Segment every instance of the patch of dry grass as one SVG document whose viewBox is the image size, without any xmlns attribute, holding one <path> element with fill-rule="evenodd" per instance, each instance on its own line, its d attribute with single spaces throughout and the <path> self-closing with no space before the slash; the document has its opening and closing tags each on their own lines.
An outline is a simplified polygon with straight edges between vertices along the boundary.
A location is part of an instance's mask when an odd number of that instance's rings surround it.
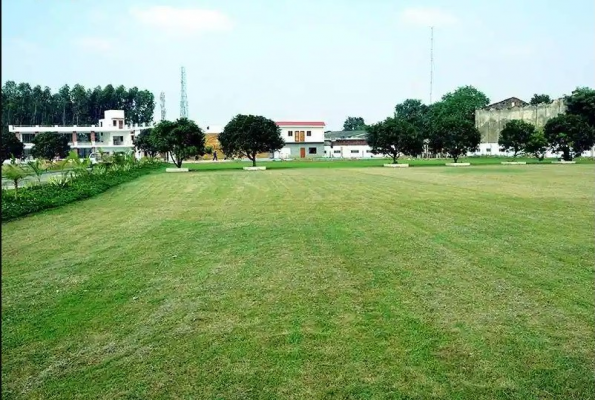
<svg viewBox="0 0 595 400">
<path fill-rule="evenodd" d="M 595 304 L 593 299 L 595 210 L 593 165 L 552 166 L 393 169 L 292 169 L 252 173 L 230 171 L 149 175 L 92 199 L 2 225 L 2 292 L 3 398 L 375 398 L 519 398 L 593 398 Z"/>
</svg>

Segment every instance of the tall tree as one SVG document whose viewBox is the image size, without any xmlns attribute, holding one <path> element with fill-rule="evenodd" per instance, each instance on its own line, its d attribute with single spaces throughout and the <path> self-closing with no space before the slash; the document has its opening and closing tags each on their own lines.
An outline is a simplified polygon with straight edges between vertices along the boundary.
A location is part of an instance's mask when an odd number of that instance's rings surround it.
<svg viewBox="0 0 595 400">
<path fill-rule="evenodd" d="M 553 103 L 549 95 L 545 94 L 534 94 L 530 101 L 530 105 L 547 104 Z"/>
<path fill-rule="evenodd" d="M 395 105 L 395 117 L 403 119 L 413 125 L 421 136 L 425 138 L 429 137 L 429 107 L 421 102 L 423 101 L 416 99 L 407 99 L 402 103 Z"/>
<path fill-rule="evenodd" d="M 89 102 L 87 96 L 87 92 L 83 86 L 79 84 L 75 84 L 72 89 L 70 95 L 73 113 L 74 124 L 79 125 L 83 124 L 88 123 L 89 119 Z"/>
<path fill-rule="evenodd" d="M 587 87 L 581 87 L 573 91 L 571 95 L 565 96 L 565 100 L 567 108 L 566 114 L 579 116 L 586 120 L 586 121 L 591 127 L 595 128 L 595 90 Z"/>
<path fill-rule="evenodd" d="M 0 155 L 2 164 L 6 160 L 12 158 L 10 157 L 20 158 L 23 156 L 24 150 L 24 144 L 18 139 L 14 133 L 9 132 L 8 127 L 2 127 L 2 140 L 0 144 Z"/>
<path fill-rule="evenodd" d="M 364 119 L 361 117 L 347 117 L 347 118 L 344 123 L 343 128 L 344 131 L 350 131 L 365 130 L 366 125 L 365 124 Z"/>
<path fill-rule="evenodd" d="M 570 161 L 575 157 L 579 157 L 581 153 L 590 149 L 595 145 L 595 129 L 587 123 L 587 120 L 581 116 L 569 114 L 561 114 L 547 121 L 544 127 L 544 135 L 550 147 L 553 152 L 562 152 L 564 161 Z"/>
<path fill-rule="evenodd" d="M 185 118 L 181 118 L 174 122 L 168 121 L 162 121 L 155 127 L 151 130 L 150 134 L 152 138 L 151 141 L 160 152 L 167 153 L 171 156 L 174 163 L 180 169 L 183 161 L 189 157 L 196 156 L 202 156 L 205 152 L 205 135 L 203 130 L 191 120 Z"/>
<path fill-rule="evenodd" d="M 457 88 L 455 91 L 447 93 L 443 96 L 440 102 L 434 103 L 431 107 L 431 114 L 432 119 L 436 119 L 448 117 L 454 117 L 474 123 L 475 119 L 475 110 L 485 107 L 489 104 L 489 98 L 482 92 L 472 86 L 465 86 Z"/>
<path fill-rule="evenodd" d="M 544 159 L 547 151 L 548 143 L 546 139 L 542 130 L 536 130 L 529 139 L 525 146 L 524 153 L 530 154 L 537 158 L 540 162 Z"/>
<path fill-rule="evenodd" d="M 140 151 L 147 153 L 151 158 L 156 156 L 159 150 L 158 145 L 155 140 L 155 136 L 152 128 L 141 130 L 140 134 L 135 137 L 134 142 L 135 147 Z"/>
<path fill-rule="evenodd" d="M 391 156 L 395 165 L 401 154 L 412 156 L 416 156 L 422 153 L 423 149 L 423 138 L 420 133 L 413 124 L 403 118 L 389 118 L 384 121 L 378 123 L 367 127 L 367 134 L 366 139 L 374 154 L 386 154 Z"/>
<path fill-rule="evenodd" d="M 244 156 L 250 159 L 255 167 L 256 165 L 256 155 L 263 152 L 274 152 L 281 149 L 284 145 L 284 141 L 281 137 L 280 130 L 274 121 L 262 116 L 248 115 L 236 115 L 224 128 L 222 133 L 219 136 L 219 140 L 223 153 L 230 157 L 239 156 Z"/>
<path fill-rule="evenodd" d="M 498 142 L 502 150 L 507 152 L 512 151 L 514 158 L 526 148 L 527 144 L 534 134 L 535 132 L 535 126 L 532 124 L 522 120 L 511 120 L 506 123 L 500 134 Z"/>
<path fill-rule="evenodd" d="M 33 147 L 31 150 L 32 157 L 50 160 L 56 157 L 63 158 L 67 156 L 70 150 L 70 147 L 68 143 L 68 139 L 66 136 L 50 132 L 36 134 L 33 140 Z"/>
<path fill-rule="evenodd" d="M 469 152 L 476 151 L 481 139 L 481 135 L 473 123 L 461 115 L 456 115 L 440 118 L 434 121 L 429 143 L 431 149 L 435 152 L 447 152 L 456 164 L 459 158 L 465 155 Z"/>
<path fill-rule="evenodd" d="M 60 88 L 58 93 L 61 105 L 62 119 L 61 124 L 65 126 L 71 124 L 72 120 L 72 101 L 70 93 L 70 87 L 66 84 Z"/>
<path fill-rule="evenodd" d="M 121 109 L 125 111 L 127 123 L 148 123 L 152 121 L 155 104 L 153 93 L 133 87 L 129 91 L 121 84 L 115 90 L 113 85 L 107 85 L 103 90 L 100 86 L 86 90 L 81 84 L 75 84 L 71 90 L 69 85 L 62 86 L 57 92 L 53 93 L 49 87 L 42 88 L 38 85 L 32 88 L 30 84 L 21 82 L 7 81 L 2 87 L 2 126 L 15 125 L 85 125 L 96 124 L 99 119 L 103 118 L 103 111 L 110 109 Z"/>
</svg>

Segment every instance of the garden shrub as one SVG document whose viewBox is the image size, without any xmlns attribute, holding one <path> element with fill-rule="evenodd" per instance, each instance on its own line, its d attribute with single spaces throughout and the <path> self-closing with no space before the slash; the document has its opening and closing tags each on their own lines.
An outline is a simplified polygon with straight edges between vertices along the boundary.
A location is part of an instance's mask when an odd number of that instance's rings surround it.
<svg viewBox="0 0 595 400">
<path fill-rule="evenodd" d="M 128 182 L 147 174 L 161 167 L 161 163 L 147 162 L 135 165 L 127 170 L 117 169 L 97 170 L 101 173 L 91 173 L 72 176 L 67 182 L 58 184 L 51 183 L 27 187 L 19 189 L 18 197 L 15 196 L 14 190 L 2 189 L 2 209 L 1 218 L 3 222 L 41 211 L 62 206 L 80 200 L 92 197 L 120 184 Z"/>
</svg>

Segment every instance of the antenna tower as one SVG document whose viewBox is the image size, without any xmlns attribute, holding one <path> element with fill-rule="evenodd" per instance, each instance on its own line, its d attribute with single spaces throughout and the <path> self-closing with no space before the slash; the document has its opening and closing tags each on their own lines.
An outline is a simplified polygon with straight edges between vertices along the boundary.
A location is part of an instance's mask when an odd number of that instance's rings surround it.
<svg viewBox="0 0 595 400">
<path fill-rule="evenodd" d="M 165 97 L 165 93 L 163 92 L 161 92 L 160 97 L 160 101 L 161 119 L 162 121 L 166 120 L 166 114 Z"/>
<path fill-rule="evenodd" d="M 433 83 L 434 61 L 433 55 L 434 51 L 434 28 L 432 25 L 431 29 L 430 46 L 430 92 L 429 101 L 431 105 L 432 103 L 433 87 Z"/>
<path fill-rule="evenodd" d="M 180 118 L 188 118 L 188 104 L 186 86 L 186 74 L 185 67 L 181 66 L 181 89 L 180 112 Z"/>
</svg>

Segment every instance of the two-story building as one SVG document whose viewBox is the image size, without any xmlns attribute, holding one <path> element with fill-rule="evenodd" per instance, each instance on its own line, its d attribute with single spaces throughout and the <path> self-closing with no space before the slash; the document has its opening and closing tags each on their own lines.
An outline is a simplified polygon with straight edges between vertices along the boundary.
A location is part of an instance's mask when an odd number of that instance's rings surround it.
<svg viewBox="0 0 595 400">
<path fill-rule="evenodd" d="M 275 122 L 281 131 L 281 137 L 285 140 L 285 145 L 281 150 L 274 153 L 273 157 L 282 159 L 293 158 L 313 158 L 324 157 L 324 133 L 325 123 L 320 121 L 279 121 Z"/>
<path fill-rule="evenodd" d="M 56 125 L 52 126 L 9 126 L 9 131 L 15 133 L 18 139 L 23 142 L 25 149 L 25 156 L 28 156 L 33 146 L 33 139 L 37 133 L 50 132 L 57 135 L 63 135 L 67 137 L 70 147 L 74 150 L 78 152 L 79 156 L 84 157 L 99 150 L 107 153 L 126 152 L 134 151 L 134 138 L 141 130 L 154 126 L 151 124 L 143 124 L 125 125 L 125 115 L 123 110 L 106 110 L 104 113 L 104 118 L 98 121 L 98 125 L 84 126 L 60 126 Z"/>
</svg>

